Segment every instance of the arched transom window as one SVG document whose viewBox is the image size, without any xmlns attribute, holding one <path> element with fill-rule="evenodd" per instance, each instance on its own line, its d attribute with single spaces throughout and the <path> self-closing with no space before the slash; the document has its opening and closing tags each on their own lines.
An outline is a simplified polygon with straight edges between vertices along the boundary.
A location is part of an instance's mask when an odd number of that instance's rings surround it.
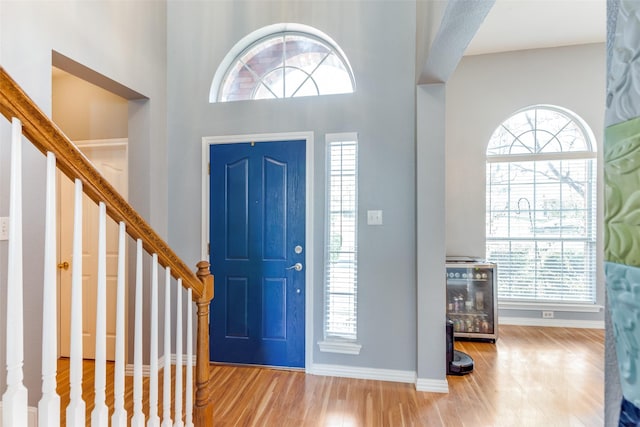
<svg viewBox="0 0 640 427">
<path fill-rule="evenodd" d="M 498 263 L 498 297 L 504 301 L 595 303 L 596 277 L 596 157 L 593 134 L 582 120 L 574 114 L 562 108 L 538 104 L 515 113 L 499 126 L 492 135 L 487 148 L 486 216 L 486 244 L 487 258 Z"/>
<path fill-rule="evenodd" d="M 257 31 L 246 37 L 233 49 L 219 68 L 213 83 L 209 102 L 224 102 L 240 100 L 284 98 L 349 93 L 354 92 L 355 84 L 348 60 L 336 44 L 327 36 L 312 28 L 300 25 L 280 24 Z"/>
</svg>

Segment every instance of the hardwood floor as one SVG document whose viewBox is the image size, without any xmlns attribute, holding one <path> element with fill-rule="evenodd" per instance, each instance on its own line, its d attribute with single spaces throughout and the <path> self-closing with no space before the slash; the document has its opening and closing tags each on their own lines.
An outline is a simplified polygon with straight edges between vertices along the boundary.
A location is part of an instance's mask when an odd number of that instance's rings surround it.
<svg viewBox="0 0 640 427">
<path fill-rule="evenodd" d="M 495 426 L 603 426 L 604 419 L 604 330 L 599 330 L 503 326 L 500 331 L 501 337 L 495 347 L 469 342 L 460 343 L 459 348 L 473 356 L 475 363 L 474 373 L 465 377 L 449 377 L 450 397 L 457 408 L 469 408 L 468 412 L 459 409 L 450 423 L 446 422 L 441 425 Z"/>
<path fill-rule="evenodd" d="M 390 426 L 503 427 L 579 426 L 594 427 L 603 425 L 604 377 L 604 330 L 501 326 L 499 339 L 496 344 L 457 340 L 456 347 L 472 356 L 475 363 L 474 373 L 463 376 L 448 376 L 450 393 L 446 394 L 417 392 L 413 384 L 314 376 L 300 372 L 248 367 L 212 366 L 215 419 L 211 424 L 217 427 L 236 426 Z M 87 362 L 85 368 L 85 388 L 93 385 L 92 364 Z M 88 391 L 85 395 L 89 414 L 93 393 Z M 60 377 L 65 378 L 65 360 L 59 366 Z M 108 381 L 112 379 L 112 367 L 108 367 Z M 68 386 L 61 384 L 58 392 L 65 392 Z M 128 377 L 127 393 L 131 394 L 131 383 Z"/>
</svg>

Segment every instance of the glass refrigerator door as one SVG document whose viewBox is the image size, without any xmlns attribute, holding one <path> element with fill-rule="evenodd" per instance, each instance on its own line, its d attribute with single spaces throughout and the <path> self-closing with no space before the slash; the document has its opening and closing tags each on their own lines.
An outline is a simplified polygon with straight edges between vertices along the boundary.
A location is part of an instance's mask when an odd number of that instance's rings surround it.
<svg viewBox="0 0 640 427">
<path fill-rule="evenodd" d="M 490 265 L 480 265 L 448 264 L 446 269 L 447 275 L 447 316 L 453 323 L 455 335 L 460 337 L 494 339 L 497 337 L 495 312 L 494 283 L 494 267 Z"/>
</svg>

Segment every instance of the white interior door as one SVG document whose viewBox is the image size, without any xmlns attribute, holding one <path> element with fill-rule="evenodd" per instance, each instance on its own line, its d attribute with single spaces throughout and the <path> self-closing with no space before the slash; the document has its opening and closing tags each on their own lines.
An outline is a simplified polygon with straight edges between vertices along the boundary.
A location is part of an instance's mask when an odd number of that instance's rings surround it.
<svg viewBox="0 0 640 427">
<path fill-rule="evenodd" d="M 73 216 L 74 185 L 67 177 L 59 173 L 59 269 L 60 298 L 59 305 L 59 318 L 60 356 L 69 357 L 70 349 L 71 276 L 73 229 Z M 85 195 L 83 201 L 83 278 L 82 283 L 83 305 L 83 357 L 87 359 L 95 358 L 95 338 L 97 291 L 98 206 Z M 126 200 L 128 185 L 127 160 L 127 139 L 102 141 L 87 141 L 77 144 L 83 153 L 89 158 L 97 169 Z M 107 255 L 107 301 L 99 303 L 106 303 L 107 315 L 107 332 L 106 355 L 108 360 L 115 360 L 115 342 L 116 322 L 115 315 L 118 243 L 118 226 L 112 219 L 108 218 L 106 231 L 107 235 L 106 249 Z M 68 268 L 64 268 L 64 262 L 68 263 Z"/>
</svg>

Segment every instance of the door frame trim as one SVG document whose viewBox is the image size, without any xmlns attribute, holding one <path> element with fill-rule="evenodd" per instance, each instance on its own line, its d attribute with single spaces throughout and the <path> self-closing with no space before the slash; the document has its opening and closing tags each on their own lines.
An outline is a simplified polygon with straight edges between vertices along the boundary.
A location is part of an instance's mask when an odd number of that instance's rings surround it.
<svg viewBox="0 0 640 427">
<path fill-rule="evenodd" d="M 250 134 L 215 136 L 206 136 L 202 138 L 202 165 L 201 174 L 202 178 L 201 193 L 202 206 L 201 227 L 201 259 L 208 260 L 209 230 L 210 215 L 209 208 L 209 154 L 211 145 L 222 144 L 245 143 L 249 141 L 263 142 L 305 140 L 306 169 L 305 176 L 305 261 L 305 372 L 309 372 L 313 365 L 313 297 L 315 290 L 313 284 L 314 270 L 313 207 L 314 195 L 313 191 L 314 163 L 314 134 L 311 130 L 305 132 L 294 132 Z"/>
</svg>

